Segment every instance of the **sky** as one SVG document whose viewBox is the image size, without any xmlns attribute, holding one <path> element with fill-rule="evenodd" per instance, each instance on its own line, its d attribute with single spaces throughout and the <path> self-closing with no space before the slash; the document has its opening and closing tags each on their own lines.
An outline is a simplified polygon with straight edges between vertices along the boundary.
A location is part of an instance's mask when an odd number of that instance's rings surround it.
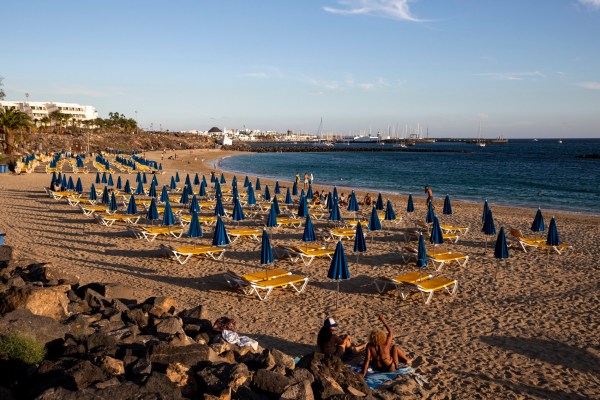
<svg viewBox="0 0 600 400">
<path fill-rule="evenodd" d="M 136 119 L 144 129 L 177 130 L 239 128 L 316 133 L 321 125 L 322 132 L 345 134 L 390 133 L 402 136 L 407 129 L 428 131 L 430 137 L 477 137 L 480 123 L 482 138 L 600 137 L 600 0 L 252 0 L 190 0 L 168 1 L 141 0 L 65 1 L 29 0 L 2 2 L 0 70 L 8 100 L 28 100 L 70 102 L 95 106 L 102 118 L 115 111 Z"/>
</svg>

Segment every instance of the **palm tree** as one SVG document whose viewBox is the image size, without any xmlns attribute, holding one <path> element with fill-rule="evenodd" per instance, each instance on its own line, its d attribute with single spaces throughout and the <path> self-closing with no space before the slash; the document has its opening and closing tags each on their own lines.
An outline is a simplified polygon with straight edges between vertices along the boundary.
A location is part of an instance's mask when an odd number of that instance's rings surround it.
<svg viewBox="0 0 600 400">
<path fill-rule="evenodd" d="M 46 129 L 48 125 L 49 125 L 51 121 L 49 117 L 48 116 L 44 116 L 40 121 L 44 129 Z"/>
<path fill-rule="evenodd" d="M 3 141 L 4 147 L 4 153 L 7 155 L 12 155 L 15 145 L 15 133 L 19 131 L 27 129 L 31 127 L 31 119 L 27 114 L 18 110 L 13 107 L 5 109 L 0 107 L 0 132 L 2 132 L 4 137 Z"/>
<path fill-rule="evenodd" d="M 58 132 L 57 132 L 60 136 L 63 122 L 66 119 L 66 115 L 64 114 L 58 110 L 54 111 L 49 114 L 50 121 L 51 120 L 55 121 L 55 124 L 58 128 Z"/>
</svg>

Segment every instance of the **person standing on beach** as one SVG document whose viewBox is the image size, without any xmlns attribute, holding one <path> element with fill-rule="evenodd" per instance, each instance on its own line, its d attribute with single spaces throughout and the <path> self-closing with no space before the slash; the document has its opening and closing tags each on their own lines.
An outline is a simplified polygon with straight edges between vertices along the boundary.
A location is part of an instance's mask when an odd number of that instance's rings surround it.
<svg viewBox="0 0 600 400">
<path fill-rule="evenodd" d="M 425 184 L 425 194 L 427 194 L 426 205 L 427 206 L 429 206 L 430 202 L 431 204 L 433 200 L 433 196 L 432 191 L 427 184 L 426 186 Z"/>
<path fill-rule="evenodd" d="M 310 173 L 309 180 L 309 184 L 312 185 L 313 183 L 313 181 L 314 177 L 312 173 Z"/>
<path fill-rule="evenodd" d="M 308 188 L 309 181 L 309 177 L 308 173 L 305 173 L 304 176 L 304 189 L 307 190 Z"/>
<path fill-rule="evenodd" d="M 296 172 L 295 179 L 296 184 L 299 185 L 300 183 L 300 176 L 299 172 Z"/>
</svg>

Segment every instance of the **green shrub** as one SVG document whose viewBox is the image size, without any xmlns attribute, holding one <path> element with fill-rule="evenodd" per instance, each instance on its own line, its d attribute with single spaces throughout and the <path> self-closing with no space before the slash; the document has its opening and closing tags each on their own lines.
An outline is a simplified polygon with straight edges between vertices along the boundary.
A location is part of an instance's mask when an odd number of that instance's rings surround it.
<svg viewBox="0 0 600 400">
<path fill-rule="evenodd" d="M 10 333 L 8 334 L 0 334 L 0 357 L 7 357 L 11 359 L 21 360 L 23 362 L 27 364 L 38 364 L 43 360 L 46 354 L 46 349 L 43 345 L 24 335 L 17 333 Z"/>
</svg>

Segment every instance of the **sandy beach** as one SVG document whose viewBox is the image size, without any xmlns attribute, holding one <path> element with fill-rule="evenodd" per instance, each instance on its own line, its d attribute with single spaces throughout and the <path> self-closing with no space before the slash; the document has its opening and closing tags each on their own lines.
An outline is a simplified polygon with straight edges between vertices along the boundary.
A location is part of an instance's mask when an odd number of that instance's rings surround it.
<svg viewBox="0 0 600 400">
<path fill-rule="evenodd" d="M 415 262 L 402 263 L 398 248 L 404 246 L 401 229 L 412 226 L 415 219 L 424 219 L 426 212 L 424 195 L 415 196 L 415 214 L 406 214 L 406 196 L 390 196 L 395 212 L 404 219 L 401 224 L 383 223 L 383 230 L 367 238 L 368 251 L 358 256 L 352 251 L 353 241 L 343 241 L 352 279 L 340 282 L 339 309 L 335 309 L 336 283 L 327 279 L 329 259 L 317 259 L 309 266 L 277 258 L 275 265 L 309 277 L 309 284 L 304 294 L 280 289 L 264 302 L 232 291 L 222 275 L 228 269 L 243 273 L 260 270 L 260 243 L 243 238 L 227 248 L 224 262 L 195 257 L 183 266 L 162 254 L 160 244 L 193 243 L 210 244 L 213 228 L 203 226 L 204 238 L 158 239 L 151 243 L 131 237 L 125 225 L 103 226 L 63 200 L 53 200 L 42 189 L 49 185 L 51 176 L 43 173 L 18 175 L 0 174 L 0 231 L 6 232 L 5 243 L 13 247 L 16 259 L 53 263 L 78 276 L 82 282 L 118 282 L 135 288 L 139 299 L 160 295 L 175 298 L 182 308 L 204 304 L 212 321 L 224 315 L 236 318 L 239 332 L 252 337 L 265 346 L 276 347 L 291 355 L 298 356 L 314 351 L 317 333 L 325 317 L 331 316 L 338 320 L 341 330 L 364 344 L 372 327 L 382 328 L 376 317 L 381 312 L 388 317 L 396 336 L 396 342 L 415 360 L 416 370 L 430 382 L 420 391 L 423 398 L 492 398 L 579 399 L 600 397 L 599 289 L 600 285 L 600 217 L 562 212 L 554 213 L 562 242 L 572 245 L 575 250 L 567 256 L 534 251 L 526 253 L 512 245 L 508 261 L 494 259 L 493 248 L 496 236 L 488 237 L 487 250 L 484 254 L 485 237 L 481 232 L 482 205 L 453 201 L 453 216 L 442 216 L 443 197 L 435 197 L 436 211 L 443 223 L 468 226 L 470 231 L 455 244 L 444 244 L 441 248 L 470 255 L 466 267 L 446 266 L 437 274 L 458 280 L 458 292 L 453 296 L 437 292 L 428 306 L 416 292 L 405 302 L 392 291 L 380 295 L 372 282 L 376 276 L 390 277 L 416 270 Z M 178 151 L 176 160 L 161 159 L 160 152 L 148 152 L 146 157 L 163 163 L 164 173 L 158 177 L 160 185 L 167 183 L 177 170 L 184 179 L 186 173 L 209 176 L 214 160 L 236 154 L 217 150 Z M 504 207 L 491 204 L 497 229 L 516 227 L 533 236 L 529 229 L 536 210 Z M 301 244 L 302 229 L 280 228 L 270 231 L 273 245 Z M 263 227 L 267 217 L 261 216 L 238 224 L 243 227 Z M 84 190 L 88 191 L 96 173 L 81 175 Z M 326 230 L 332 227 L 328 221 L 313 221 L 315 228 Z M 135 183 L 135 175 L 121 174 L 122 179 Z M 238 223 L 226 219 L 226 228 L 234 228 Z M 273 187 L 274 182 L 261 178 L 261 183 Z M 225 173 L 228 188 L 233 174 Z M 355 187 L 360 201 L 365 192 Z M 544 212 L 547 225 L 553 215 Z M 343 209 L 342 214 L 348 218 L 353 214 Z M 237 175 L 240 188 L 244 177 Z M 284 188 L 291 182 L 279 182 Z M 316 185 L 319 191 L 327 187 Z"/>
</svg>

